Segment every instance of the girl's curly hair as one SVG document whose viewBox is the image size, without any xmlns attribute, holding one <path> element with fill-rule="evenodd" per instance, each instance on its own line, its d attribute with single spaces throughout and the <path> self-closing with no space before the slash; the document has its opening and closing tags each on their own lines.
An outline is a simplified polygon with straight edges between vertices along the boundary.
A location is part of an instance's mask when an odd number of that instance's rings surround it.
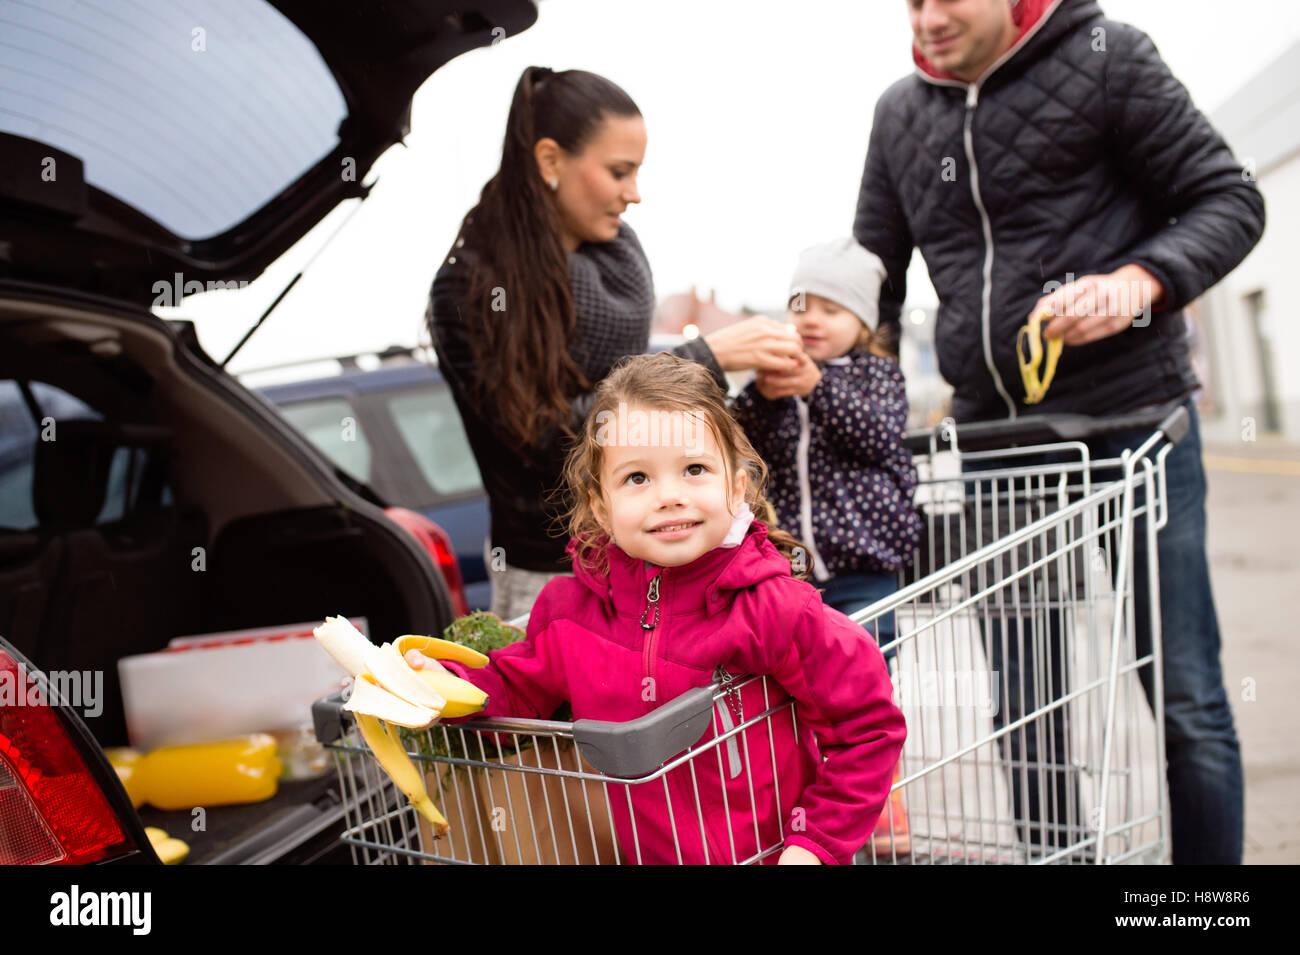
<svg viewBox="0 0 1300 955">
<path fill-rule="evenodd" d="M 757 518 L 767 526 L 769 539 L 791 563 L 793 577 L 808 579 L 808 549 L 795 537 L 778 527 L 776 511 L 766 498 L 767 467 L 727 408 L 726 396 L 708 370 L 696 362 L 665 352 L 652 355 L 638 355 L 625 358 L 595 388 L 594 404 L 566 459 L 562 490 L 568 496 L 568 509 L 564 516 L 569 536 L 578 540 L 577 556 L 583 564 L 608 573 L 608 536 L 598 521 L 590 501 L 603 498 L 601 479 L 603 462 L 602 425 L 616 414 L 620 404 L 658 411 L 696 413 L 707 423 L 721 451 L 726 469 L 725 480 L 729 496 L 736 470 L 743 467 L 749 472 L 744 497 Z"/>
</svg>

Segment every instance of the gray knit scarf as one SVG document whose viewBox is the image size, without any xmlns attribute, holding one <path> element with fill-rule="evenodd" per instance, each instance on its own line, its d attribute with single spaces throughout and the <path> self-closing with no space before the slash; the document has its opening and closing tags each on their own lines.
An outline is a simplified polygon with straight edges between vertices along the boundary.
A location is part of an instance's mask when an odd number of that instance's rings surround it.
<svg viewBox="0 0 1300 955">
<path fill-rule="evenodd" d="M 586 242 L 568 256 L 577 327 L 570 354 L 593 382 L 604 378 L 619 359 L 627 355 L 644 353 L 648 349 L 650 327 L 655 301 L 651 271 L 647 258 L 633 230 L 623 222 L 615 239 L 609 242 Z"/>
</svg>

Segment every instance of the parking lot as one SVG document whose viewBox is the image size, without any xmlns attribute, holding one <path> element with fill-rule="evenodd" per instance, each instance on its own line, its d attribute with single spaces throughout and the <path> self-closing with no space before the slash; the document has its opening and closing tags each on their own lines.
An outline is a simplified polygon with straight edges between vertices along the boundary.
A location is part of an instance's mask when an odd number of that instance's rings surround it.
<svg viewBox="0 0 1300 955">
<path fill-rule="evenodd" d="M 1300 562 L 1295 542 L 1300 538 L 1300 447 L 1262 439 L 1258 442 L 1207 442 L 1205 455 L 1208 483 L 1208 548 L 1222 635 L 1224 676 L 1242 744 L 1246 789 L 1244 862 L 1248 864 L 1294 864 L 1300 861 L 1300 822 L 1296 819 L 1294 795 L 1300 783 L 1300 757 L 1294 742 L 1300 734 L 1300 700 L 1293 690 L 1300 678 L 1300 660 L 1294 650 L 1296 580 Z"/>
</svg>

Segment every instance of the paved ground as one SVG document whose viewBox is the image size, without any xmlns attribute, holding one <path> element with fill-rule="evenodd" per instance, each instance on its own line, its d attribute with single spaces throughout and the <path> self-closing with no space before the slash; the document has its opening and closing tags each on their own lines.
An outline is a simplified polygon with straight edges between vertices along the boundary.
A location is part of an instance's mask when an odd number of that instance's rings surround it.
<svg viewBox="0 0 1300 955">
<path fill-rule="evenodd" d="M 1205 449 L 1208 483 L 1208 545 L 1213 583 L 1223 639 L 1225 681 L 1242 744 L 1246 787 L 1245 862 L 1257 864 L 1300 863 L 1300 655 L 1297 651 L 1297 624 L 1300 619 L 1300 447 L 1262 438 L 1256 442 L 1206 442 Z"/>
</svg>

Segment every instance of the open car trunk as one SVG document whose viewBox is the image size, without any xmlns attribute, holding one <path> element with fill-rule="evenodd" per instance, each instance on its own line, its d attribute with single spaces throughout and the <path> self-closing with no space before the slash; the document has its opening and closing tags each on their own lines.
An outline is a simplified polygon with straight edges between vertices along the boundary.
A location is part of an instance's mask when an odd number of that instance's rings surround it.
<svg viewBox="0 0 1300 955">
<path fill-rule="evenodd" d="M 13 293 L 0 299 L 0 634 L 43 671 L 103 671 L 102 713 L 84 722 L 101 747 L 128 744 L 116 661 L 127 655 L 159 650 L 180 635 L 297 623 L 333 614 L 368 618 L 372 634 L 439 633 L 453 618 L 445 583 L 416 541 L 384 516 L 380 504 L 334 469 L 266 405 L 206 361 L 186 330 L 149 315 Z M 282 783 L 277 797 L 265 804 L 208 809 L 206 832 L 191 831 L 189 812 L 140 811 L 141 819 L 191 843 L 190 861 L 271 861 L 295 854 L 312 859 L 337 839 L 337 780 L 332 770 L 321 779 Z"/>
</svg>

